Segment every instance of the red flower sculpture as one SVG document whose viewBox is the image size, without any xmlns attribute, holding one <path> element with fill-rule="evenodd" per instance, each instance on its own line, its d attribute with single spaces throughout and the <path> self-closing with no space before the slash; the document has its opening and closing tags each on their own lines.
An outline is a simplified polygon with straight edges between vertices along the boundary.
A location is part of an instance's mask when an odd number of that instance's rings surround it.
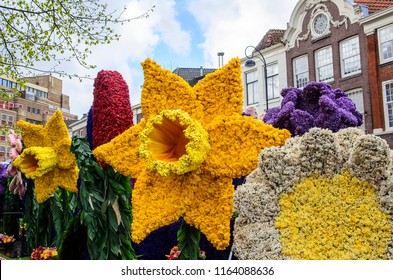
<svg viewBox="0 0 393 280">
<path fill-rule="evenodd" d="M 101 70 L 98 74 L 94 83 L 93 118 L 93 146 L 97 147 L 108 142 L 112 139 L 126 130 L 133 125 L 133 113 L 132 113 L 128 86 L 124 80 L 121 74 L 116 71 Z"/>
</svg>

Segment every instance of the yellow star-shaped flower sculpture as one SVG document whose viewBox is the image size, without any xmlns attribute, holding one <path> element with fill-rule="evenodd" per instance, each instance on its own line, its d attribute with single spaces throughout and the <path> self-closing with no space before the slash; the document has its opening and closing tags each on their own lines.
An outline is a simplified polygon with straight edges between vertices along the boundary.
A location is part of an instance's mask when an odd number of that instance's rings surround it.
<svg viewBox="0 0 393 280">
<path fill-rule="evenodd" d="M 141 103 L 144 120 L 109 142 L 95 149 L 94 154 L 97 159 L 110 165 L 123 174 L 137 179 L 132 198 L 133 211 L 132 238 L 138 244 L 151 232 L 161 227 L 172 223 L 182 216 L 188 224 L 200 230 L 217 249 L 224 250 L 230 243 L 230 222 L 233 212 L 233 190 L 232 179 L 248 174 L 257 166 L 259 154 L 263 148 L 283 144 L 290 134 L 287 130 L 279 130 L 252 118 L 241 115 L 243 99 L 240 64 L 240 60 L 236 58 L 231 60 L 226 66 L 208 75 L 193 87 L 174 73 L 163 69 L 149 58 L 142 63 L 145 77 Z"/>
<path fill-rule="evenodd" d="M 44 127 L 40 125 L 31 124 L 22 120 L 18 121 L 17 125 L 22 129 L 23 141 L 26 147 L 18 158 L 13 163 L 26 177 L 35 181 L 35 192 L 38 203 L 44 202 L 60 187 L 72 192 L 78 192 L 76 185 L 79 171 L 74 154 L 70 150 L 71 140 L 65 123 L 64 123 L 61 111 L 56 111 Z"/>
</svg>

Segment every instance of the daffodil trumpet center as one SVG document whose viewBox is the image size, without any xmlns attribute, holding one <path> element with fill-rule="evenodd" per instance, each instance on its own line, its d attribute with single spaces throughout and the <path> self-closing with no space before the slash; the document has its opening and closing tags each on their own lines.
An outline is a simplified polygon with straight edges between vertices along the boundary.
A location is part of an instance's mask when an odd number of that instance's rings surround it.
<svg viewBox="0 0 393 280">
<path fill-rule="evenodd" d="M 186 152 L 186 146 L 189 142 L 189 139 L 185 136 L 184 132 L 186 128 L 180 124 L 177 120 L 173 121 L 163 117 L 162 124 L 154 124 L 153 129 L 149 135 L 150 142 L 149 149 L 152 153 L 152 160 L 160 160 L 170 162 L 177 162 Z"/>
<path fill-rule="evenodd" d="M 30 148 L 26 148 L 20 156 L 14 161 L 14 165 L 18 168 L 24 173 L 27 178 L 31 179 L 35 179 L 53 170 L 57 165 L 57 157 L 56 153 L 54 149 L 50 147 L 32 147 Z"/>
<path fill-rule="evenodd" d="M 167 176 L 171 174 L 176 174 L 180 175 L 189 172 L 198 168 L 205 159 L 210 148 L 208 140 L 208 135 L 201 124 L 197 120 L 193 119 L 185 112 L 181 110 L 163 110 L 160 114 L 150 118 L 147 123 L 145 128 L 140 135 L 141 144 L 140 149 L 141 156 L 147 159 L 147 167 L 151 170 L 158 172 L 162 176 Z"/>
</svg>

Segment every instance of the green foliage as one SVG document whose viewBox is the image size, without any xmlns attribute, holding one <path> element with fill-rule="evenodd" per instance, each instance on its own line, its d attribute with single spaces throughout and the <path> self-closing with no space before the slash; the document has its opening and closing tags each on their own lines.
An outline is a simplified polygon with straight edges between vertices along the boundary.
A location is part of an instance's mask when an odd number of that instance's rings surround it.
<svg viewBox="0 0 393 280">
<path fill-rule="evenodd" d="M 37 238 L 38 227 L 39 227 L 37 219 L 38 219 L 38 210 L 39 206 L 35 198 L 34 191 L 34 182 L 31 180 L 27 180 L 27 186 L 25 196 L 25 212 L 23 220 L 26 224 L 26 235 L 27 249 L 29 256 L 33 250 L 39 246 Z"/>
<path fill-rule="evenodd" d="M 114 26 L 136 19 L 148 17 L 152 9 L 137 17 L 125 19 L 122 16 L 126 8 L 119 12 L 108 10 L 108 5 L 95 0 L 53 0 L 49 1 L 43 0 L 3 0 L 0 4 L 0 75 L 4 74 L 20 82 L 22 77 L 28 75 L 27 71 L 36 71 L 56 73 L 73 76 L 57 70 L 57 66 L 63 61 L 77 60 L 79 64 L 87 68 L 92 68 L 96 66 L 87 64 L 86 59 L 91 52 L 91 47 L 100 44 L 107 44 L 119 39 L 119 35 L 114 32 Z M 35 64 L 46 61 L 57 64 L 50 70 L 37 69 Z"/>
<path fill-rule="evenodd" d="M 9 235 L 13 235 L 17 236 L 19 229 L 19 227 L 18 218 L 22 217 L 17 214 L 18 213 L 22 213 L 22 204 L 20 199 L 18 195 L 14 195 L 7 187 L 4 198 L 5 205 L 3 210 L 9 214 L 6 214 L 2 215 L 3 220 L 2 221 L 2 228 L 0 232 Z"/>
<path fill-rule="evenodd" d="M 66 260 L 79 260 L 84 258 L 85 250 L 87 246 L 87 232 L 85 227 L 81 223 L 80 217 L 81 212 L 78 212 L 72 220 L 68 223 L 67 228 L 63 236 L 61 245 L 58 248 L 58 253 L 59 259 Z"/>
<path fill-rule="evenodd" d="M 93 156 L 88 143 L 86 139 L 74 136 L 71 147 L 71 151 L 76 155 L 77 161 L 80 171 L 80 182 L 79 197 L 81 209 L 80 216 L 81 225 L 85 227 L 87 232 L 87 246 L 91 259 L 137 259 L 131 243 L 131 206 L 129 201 L 131 193 L 130 179 L 117 172 L 112 168 L 108 166 L 104 168 L 96 162 Z"/>
<path fill-rule="evenodd" d="M 53 196 L 46 201 L 40 204 L 37 203 L 34 191 L 34 182 L 31 180 L 27 180 L 27 188 L 25 196 L 25 205 L 23 221 L 26 225 L 26 238 L 28 253 L 29 255 L 36 248 L 39 246 L 54 246 L 59 247 L 61 243 L 67 226 L 72 219 L 72 215 L 76 206 L 76 195 L 67 191 L 62 189 L 58 189 Z"/>
<path fill-rule="evenodd" d="M 199 247 L 200 235 L 200 231 L 189 225 L 185 222 L 183 221 L 182 225 L 181 226 L 178 231 L 177 236 L 178 246 L 181 253 L 179 257 L 180 260 L 197 260 L 199 257 L 200 248 Z"/>
</svg>

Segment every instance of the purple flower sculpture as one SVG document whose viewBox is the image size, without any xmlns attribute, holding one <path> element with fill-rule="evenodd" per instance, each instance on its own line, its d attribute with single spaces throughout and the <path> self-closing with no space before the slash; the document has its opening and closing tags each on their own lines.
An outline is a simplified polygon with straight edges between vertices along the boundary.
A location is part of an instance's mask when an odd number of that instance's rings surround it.
<svg viewBox="0 0 393 280">
<path fill-rule="evenodd" d="M 354 102 L 347 97 L 347 94 L 340 89 L 333 90 L 329 84 L 322 82 L 311 82 L 302 89 L 294 88 L 290 87 L 284 88 L 281 92 L 283 99 L 281 104 L 281 108 L 273 108 L 268 110 L 263 120 L 266 124 L 271 124 L 275 127 L 280 129 L 284 128 L 289 130 L 293 136 L 302 135 L 308 131 L 311 127 L 317 127 L 329 129 L 335 132 L 343 128 L 360 126 L 363 122 L 363 117 L 361 113 L 357 111 Z"/>
<path fill-rule="evenodd" d="M 1 163 L 0 164 L 0 195 L 4 194 L 6 190 L 7 186 L 7 179 L 8 181 L 7 172 L 7 168 L 9 164 L 10 163 L 3 162 Z"/>
</svg>

